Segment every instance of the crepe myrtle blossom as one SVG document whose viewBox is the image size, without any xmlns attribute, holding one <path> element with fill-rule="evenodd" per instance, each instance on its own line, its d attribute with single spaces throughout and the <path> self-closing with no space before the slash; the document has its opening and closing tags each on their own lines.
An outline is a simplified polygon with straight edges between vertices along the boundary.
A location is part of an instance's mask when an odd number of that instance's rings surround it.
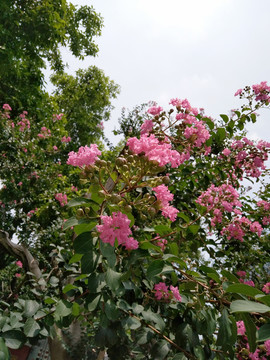
<svg viewBox="0 0 270 360">
<path fill-rule="evenodd" d="M 154 106 L 152 107 L 150 107 L 147 111 L 148 113 L 154 116 L 159 115 L 163 110 L 163 108 L 159 106 L 160 107 Z"/>
<path fill-rule="evenodd" d="M 100 234 L 100 238 L 104 243 L 108 243 L 112 246 L 114 246 L 116 238 L 119 245 L 123 245 L 128 250 L 137 249 L 139 244 L 137 240 L 130 236 L 132 233 L 129 226 L 130 225 L 130 221 L 126 215 L 120 212 L 113 212 L 111 216 L 101 215 L 100 217 L 102 221 L 102 225 L 97 225 L 97 230 Z"/>
<path fill-rule="evenodd" d="M 263 286 L 262 291 L 266 293 L 266 294 L 270 294 L 270 282 L 267 283 Z"/>
<path fill-rule="evenodd" d="M 255 100 L 257 101 L 268 102 L 270 101 L 270 95 L 269 97 L 270 88 L 267 84 L 267 83 L 268 82 L 264 81 L 259 84 L 256 84 L 252 86 L 252 88 L 256 96 Z"/>
<path fill-rule="evenodd" d="M 141 129 L 140 135 L 141 133 L 141 135 L 148 134 L 152 131 L 154 124 L 152 120 L 145 120 L 143 124 L 142 124 L 140 129 Z"/>
<path fill-rule="evenodd" d="M 245 335 L 246 331 L 245 326 L 243 321 L 237 321 L 237 335 Z"/>
<path fill-rule="evenodd" d="M 158 300 L 163 300 L 161 299 L 167 300 L 171 300 L 171 299 L 181 302 L 182 300 L 181 296 L 177 287 L 170 286 L 170 290 L 169 292 L 169 287 L 163 282 L 154 285 L 155 296 L 157 299 Z"/>
<path fill-rule="evenodd" d="M 154 134 L 147 136 L 147 134 L 143 134 L 139 139 L 135 137 L 129 138 L 127 142 L 127 146 L 136 154 L 144 153 L 148 160 L 153 161 L 157 161 L 160 167 L 166 165 L 170 163 L 171 167 L 175 168 L 182 164 L 180 154 L 176 150 L 172 150 L 170 142 L 160 141 L 156 138 Z"/>
<path fill-rule="evenodd" d="M 6 111 L 11 111 L 12 109 L 9 104 L 5 104 L 1 107 Z"/>
<path fill-rule="evenodd" d="M 175 221 L 177 216 L 178 210 L 172 206 L 169 205 L 169 202 L 173 200 L 174 195 L 169 191 L 168 187 L 163 184 L 153 188 L 152 189 L 155 193 L 157 200 L 160 201 L 162 214 L 164 217 L 168 218 L 172 221 Z"/>
<path fill-rule="evenodd" d="M 76 153 L 73 151 L 68 154 L 69 158 L 68 157 L 67 164 L 70 165 L 77 166 L 81 167 L 85 165 L 93 165 L 97 159 L 101 154 L 96 144 L 91 144 L 89 148 L 87 145 L 83 147 L 83 146 L 79 148 L 78 152 Z"/>
<path fill-rule="evenodd" d="M 63 136 L 61 140 L 62 143 L 69 143 L 71 141 L 71 137 L 67 136 L 69 137 Z"/>
<path fill-rule="evenodd" d="M 67 204 L 67 196 L 66 194 L 58 193 L 55 195 L 55 199 L 60 202 L 60 204 L 62 207 Z"/>
<path fill-rule="evenodd" d="M 17 262 L 16 260 L 16 265 L 21 268 L 23 267 L 23 266 L 22 262 L 18 260 Z"/>
</svg>

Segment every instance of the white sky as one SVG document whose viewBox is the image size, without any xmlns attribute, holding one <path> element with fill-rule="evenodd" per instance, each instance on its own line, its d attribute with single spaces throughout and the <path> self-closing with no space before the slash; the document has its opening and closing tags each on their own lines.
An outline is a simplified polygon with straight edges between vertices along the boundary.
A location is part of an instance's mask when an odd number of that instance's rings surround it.
<svg viewBox="0 0 270 360">
<path fill-rule="evenodd" d="M 112 140 L 111 130 L 117 127 L 117 121 L 123 106 L 131 109 L 136 105 L 153 100 L 165 107 L 171 98 L 187 98 L 192 106 L 205 108 L 207 115 L 216 116 L 220 113 L 228 113 L 230 109 L 240 107 L 242 102 L 233 96 L 237 89 L 264 81 L 270 82 L 270 69 L 269 65 L 270 55 L 270 0 L 96 0 L 71 0 L 72 4 L 85 5 L 93 5 L 94 9 L 104 17 L 104 25 L 102 36 L 96 40 L 100 49 L 98 57 L 79 61 L 65 54 L 65 59 L 69 64 L 68 72 L 72 73 L 80 67 L 95 65 L 104 70 L 105 74 L 121 86 L 121 93 L 114 103 L 115 109 L 112 114 L 112 120 L 104 126 L 106 134 Z M 270 140 L 270 110 L 264 110 L 257 124 L 252 126 L 250 136 Z"/>
</svg>

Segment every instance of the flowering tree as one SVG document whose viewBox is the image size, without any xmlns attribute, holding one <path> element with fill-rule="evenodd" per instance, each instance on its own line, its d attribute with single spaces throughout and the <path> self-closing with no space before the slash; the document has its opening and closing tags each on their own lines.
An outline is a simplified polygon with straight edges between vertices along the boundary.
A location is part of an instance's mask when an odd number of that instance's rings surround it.
<svg viewBox="0 0 270 360">
<path fill-rule="evenodd" d="M 6 313 L 6 298 L 3 306 L 1 335 L 10 347 L 15 342 L 17 346 L 25 341 L 44 336 L 55 338 L 56 329 L 64 330 L 79 322 L 82 332 L 80 336 L 87 339 L 88 351 L 101 357 L 106 349 L 109 359 L 267 359 L 270 354 L 270 304 L 269 243 L 267 239 L 270 220 L 269 185 L 263 182 L 256 196 L 250 197 L 242 182 L 245 178 L 258 181 L 267 173 L 266 165 L 270 144 L 264 141 L 253 142 L 244 135 L 245 123 L 256 120 L 256 111 L 270 102 L 270 88 L 263 82 L 236 92 L 248 102 L 229 116 L 221 114 L 221 120 L 216 121 L 190 105 L 187 100 L 173 99 L 167 112 L 155 104 L 149 108 L 140 130 L 140 136 L 128 138 L 120 154 L 108 156 L 96 143 L 69 151 L 66 161 L 67 180 L 81 189 L 77 197 L 59 187 L 59 191 L 50 197 L 59 207 L 74 214 L 63 225 L 65 241 L 72 246 L 54 248 L 53 261 L 38 265 L 40 273 L 26 274 L 33 287 L 29 299 L 18 289 L 9 298 L 9 308 L 17 319 L 16 324 Z M 28 270 L 19 255 L 12 265 L 16 285 L 21 281 L 22 271 Z M 6 108 L 4 112 L 5 128 L 11 131 L 20 125 L 26 132 L 29 124 L 24 118 L 13 127 Z M 47 126 L 38 133 L 38 141 L 50 141 L 52 133 Z M 2 232 L 1 243 L 16 253 L 6 234 Z M 67 333 L 63 341 L 71 357 L 72 345 Z M 90 359 L 90 352 L 80 357 Z M 61 146 L 66 146 L 67 133 L 65 137 Z M 76 177 L 80 171 L 80 183 Z"/>
</svg>

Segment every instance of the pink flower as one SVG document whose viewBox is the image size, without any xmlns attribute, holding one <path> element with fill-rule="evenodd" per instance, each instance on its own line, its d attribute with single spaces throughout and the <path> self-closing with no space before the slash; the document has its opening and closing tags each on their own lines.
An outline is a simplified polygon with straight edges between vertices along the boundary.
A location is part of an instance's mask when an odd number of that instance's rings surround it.
<svg viewBox="0 0 270 360">
<path fill-rule="evenodd" d="M 222 152 L 222 154 L 226 156 L 230 155 L 231 152 L 232 151 L 227 148 L 225 148 Z"/>
<path fill-rule="evenodd" d="M 161 107 L 154 106 L 150 108 L 146 111 L 150 114 L 154 116 L 157 115 L 159 115 L 163 110 L 163 108 Z"/>
<path fill-rule="evenodd" d="M 23 183 L 21 181 L 16 185 L 21 186 L 22 186 Z"/>
<path fill-rule="evenodd" d="M 58 150 L 58 147 L 57 146 L 53 146 L 53 150 L 56 150 L 54 151 Z"/>
<path fill-rule="evenodd" d="M 237 321 L 237 334 L 240 335 L 245 335 L 246 330 L 245 327 L 244 322 L 242 321 Z"/>
<path fill-rule="evenodd" d="M 16 260 L 16 265 L 21 268 L 23 267 L 23 266 L 22 262 L 18 260 L 17 262 Z"/>
<path fill-rule="evenodd" d="M 15 276 L 18 278 L 22 277 L 21 276 L 21 274 L 19 273 L 15 273 Z"/>
<path fill-rule="evenodd" d="M 137 249 L 139 242 L 129 235 L 132 235 L 132 233 L 129 226 L 130 225 L 130 221 L 126 215 L 120 212 L 113 212 L 111 216 L 102 216 L 100 217 L 102 221 L 103 225 L 97 225 L 97 229 L 100 234 L 100 239 L 105 243 L 110 243 L 111 246 L 114 246 L 116 238 L 119 245 L 122 245 L 126 247 L 126 249 Z"/>
<path fill-rule="evenodd" d="M 4 110 L 7 111 L 11 111 L 12 109 L 9 104 L 4 104 L 3 107 Z"/>
<path fill-rule="evenodd" d="M 61 140 L 61 142 L 69 143 L 71 141 L 71 137 L 67 136 L 69 137 L 63 136 Z"/>
<path fill-rule="evenodd" d="M 253 281 L 251 280 L 248 280 L 244 281 L 244 284 L 254 287 L 255 287 L 255 285 Z"/>
<path fill-rule="evenodd" d="M 160 142 L 153 133 L 148 137 L 146 133 L 139 138 L 133 137 L 128 139 L 127 144 L 132 151 L 137 154 L 140 154 L 144 152 L 146 157 L 151 161 L 157 161 L 160 167 L 170 163 L 173 168 L 178 167 L 181 163 L 185 161 L 186 159 L 181 160 L 180 154 L 176 150 L 172 150 L 170 142 Z"/>
<path fill-rule="evenodd" d="M 180 296 L 179 289 L 177 287 L 173 287 L 171 284 L 170 289 L 171 290 L 173 295 L 175 299 L 176 300 L 180 302 L 182 301 L 181 294 Z"/>
<path fill-rule="evenodd" d="M 166 286 L 166 284 L 162 282 L 155 284 L 154 288 L 155 292 L 155 297 L 159 300 L 163 299 L 161 298 L 168 299 L 169 297 L 168 286 Z"/>
<path fill-rule="evenodd" d="M 55 195 L 55 199 L 59 201 L 61 206 L 63 207 L 63 206 L 67 204 L 67 196 L 66 194 L 58 193 Z"/>
<path fill-rule="evenodd" d="M 90 147 L 86 146 L 83 147 L 83 146 L 79 148 L 78 153 L 76 153 L 73 151 L 68 154 L 69 156 L 68 161 L 67 159 L 67 164 L 75 166 L 79 166 L 81 167 L 85 165 L 90 165 L 94 164 L 98 157 L 102 153 L 98 150 L 98 146 L 95 144 L 91 144 L 91 146 Z"/>
<path fill-rule="evenodd" d="M 156 243 L 156 245 L 160 247 L 162 251 L 164 251 L 168 242 L 166 239 L 162 239 L 159 237 L 154 238 L 157 240 Z"/>
<path fill-rule="evenodd" d="M 141 126 L 141 130 L 140 134 L 143 135 L 143 134 L 147 134 L 151 131 L 152 131 L 154 124 L 152 120 L 145 120 L 143 124 Z"/>
<path fill-rule="evenodd" d="M 155 193 L 157 200 L 161 202 L 161 207 L 162 215 L 167 218 L 168 218 L 172 221 L 175 221 L 177 217 L 178 210 L 172 206 L 169 205 L 169 201 L 172 201 L 174 196 L 168 189 L 169 188 L 162 184 L 152 189 Z"/>
<path fill-rule="evenodd" d="M 266 341 L 265 340 L 264 345 L 266 349 L 266 355 L 270 355 L 270 339 Z"/>
<path fill-rule="evenodd" d="M 244 271 L 238 271 L 236 274 L 241 278 L 245 278 L 246 276 L 246 272 Z"/>
<path fill-rule="evenodd" d="M 235 96 L 241 95 L 241 94 L 243 90 L 242 89 L 238 89 L 234 95 Z"/>
<path fill-rule="evenodd" d="M 267 294 L 270 294 L 270 282 L 267 283 L 263 286 L 262 291 L 263 291 Z M 269 344 L 270 346 L 270 343 Z"/>
<path fill-rule="evenodd" d="M 102 130 L 104 130 L 104 123 L 102 120 L 98 125 L 97 123 L 97 127 L 101 129 Z"/>
</svg>

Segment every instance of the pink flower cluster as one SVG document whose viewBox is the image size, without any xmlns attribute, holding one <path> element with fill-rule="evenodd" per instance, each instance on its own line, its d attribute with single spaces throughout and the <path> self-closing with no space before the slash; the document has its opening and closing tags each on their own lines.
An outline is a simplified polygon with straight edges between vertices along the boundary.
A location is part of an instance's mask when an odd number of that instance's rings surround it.
<svg viewBox="0 0 270 360">
<path fill-rule="evenodd" d="M 150 107 L 147 111 L 148 113 L 154 116 L 159 115 L 163 110 L 163 108 L 161 107 L 154 106 Z"/>
<path fill-rule="evenodd" d="M 270 87 L 268 86 L 266 81 L 264 81 L 259 84 L 253 85 L 252 88 L 256 96 L 255 100 L 258 101 L 265 102 L 269 103 L 270 101 L 270 97 L 269 95 L 270 91 Z"/>
<path fill-rule="evenodd" d="M 237 321 L 237 335 L 241 336 L 242 337 L 242 341 L 245 341 L 246 343 L 246 348 L 249 349 L 251 348 L 247 342 L 246 329 L 243 321 Z M 267 358 L 261 353 L 261 349 L 259 348 L 257 348 L 252 354 L 250 351 L 249 355 L 249 359 L 254 360 L 267 360 Z M 265 355 L 268 356 L 270 355 L 270 340 L 266 340 L 264 343 L 265 351 Z M 239 359 L 243 359 L 243 358 L 238 356 L 241 354 L 236 354 L 238 355 L 237 358 Z"/>
<path fill-rule="evenodd" d="M 4 104 L 2 108 L 6 111 L 11 111 L 12 109 L 9 104 Z"/>
<path fill-rule="evenodd" d="M 165 141 L 161 142 L 156 138 L 154 134 L 148 136 L 145 134 L 138 139 L 134 137 L 128 139 L 127 144 L 132 151 L 137 154 L 144 153 L 147 158 L 151 161 L 157 161 L 161 167 L 170 163 L 173 168 L 177 167 L 182 163 L 180 155 L 176 150 L 171 150 L 171 143 Z"/>
<path fill-rule="evenodd" d="M 231 213 L 232 212 L 236 214 L 241 214 L 240 210 L 235 207 L 242 207 L 242 203 L 238 200 L 239 194 L 231 185 L 227 184 L 222 184 L 221 186 L 217 187 L 212 184 L 205 192 L 200 195 L 200 197 L 195 201 L 199 204 L 206 207 L 208 212 L 213 211 L 214 216 L 211 221 L 211 226 L 215 226 L 218 223 L 222 223 L 222 212 L 226 211 Z"/>
<path fill-rule="evenodd" d="M 151 132 L 153 128 L 154 124 L 152 120 L 145 120 L 143 124 L 141 126 L 141 133 L 140 131 L 141 136 L 145 134 L 149 134 L 149 132 Z"/>
<path fill-rule="evenodd" d="M 99 129 L 104 130 L 104 122 L 102 121 L 98 124 L 97 125 L 97 126 Z"/>
<path fill-rule="evenodd" d="M 242 173 L 246 173 L 247 176 L 258 177 L 262 174 L 260 169 L 264 170 L 265 168 L 264 162 L 268 160 L 268 154 L 270 150 L 270 143 L 261 140 L 256 144 L 252 141 L 244 137 L 243 139 L 234 141 L 231 146 L 231 150 L 227 148 L 223 150 L 222 154 L 226 157 L 228 157 L 228 161 L 231 161 L 231 159 L 234 159 L 234 168 L 241 171 Z"/>
<path fill-rule="evenodd" d="M 221 234 L 222 235 L 226 235 L 228 239 L 234 238 L 242 242 L 243 242 L 243 238 L 245 235 L 247 231 L 249 231 L 253 233 L 257 233 L 257 234 L 260 238 L 262 231 L 262 227 L 257 221 L 253 222 L 252 222 L 247 218 L 243 216 L 244 217 L 237 217 L 233 219 L 231 223 L 222 229 Z"/>
<path fill-rule="evenodd" d="M 139 244 L 137 240 L 130 236 L 132 233 L 129 226 L 130 225 L 130 221 L 126 215 L 120 212 L 113 212 L 111 216 L 100 216 L 103 224 L 96 227 L 100 235 L 101 240 L 105 243 L 109 243 L 112 246 L 114 246 L 116 238 L 119 245 L 123 245 L 128 250 L 137 249 Z"/>
<path fill-rule="evenodd" d="M 155 293 L 155 297 L 159 300 L 163 299 L 166 300 L 172 299 L 177 301 L 180 302 L 182 301 L 181 294 L 180 296 L 179 289 L 176 287 L 170 286 L 170 293 L 168 287 L 165 283 L 161 282 L 157 284 L 156 283 L 154 287 Z"/>
<path fill-rule="evenodd" d="M 185 114 L 191 113 L 193 116 L 197 116 L 199 113 L 198 109 L 196 108 L 191 107 L 191 106 L 188 100 L 187 99 L 181 100 L 177 98 L 173 99 L 171 99 L 169 103 L 170 104 L 176 107 Z"/>
<path fill-rule="evenodd" d="M 266 294 L 270 294 L 270 282 L 267 283 L 263 286 L 262 291 L 264 291 Z"/>
<path fill-rule="evenodd" d="M 157 200 L 160 201 L 162 214 L 164 217 L 168 218 L 172 221 L 175 221 L 177 217 L 178 210 L 172 206 L 169 205 L 169 202 L 173 200 L 174 195 L 169 191 L 168 187 L 163 184 L 153 188 L 152 189 L 155 193 Z"/>
<path fill-rule="evenodd" d="M 31 218 L 36 212 L 38 209 L 39 208 L 34 208 L 36 209 L 31 210 L 27 213 L 27 217 Z"/>
<path fill-rule="evenodd" d="M 19 259 L 17 262 L 16 260 L 16 265 L 21 268 L 23 267 L 23 265 L 21 261 Z"/>
<path fill-rule="evenodd" d="M 21 119 L 18 123 L 18 126 L 20 126 L 19 131 L 24 132 L 25 128 L 31 129 L 30 128 L 30 122 L 27 118 L 26 120 L 26 116 L 28 113 L 27 111 L 23 111 L 23 113 L 19 115 Z"/>
<path fill-rule="evenodd" d="M 41 130 L 41 134 L 40 132 L 37 136 L 41 139 L 44 139 L 50 137 L 51 135 L 51 131 L 45 127 L 42 127 Z"/>
<path fill-rule="evenodd" d="M 168 242 L 166 239 L 163 239 L 158 236 L 153 239 L 156 240 L 156 245 L 160 247 L 163 252 L 166 248 L 166 246 Z"/>
<path fill-rule="evenodd" d="M 58 193 L 55 195 L 55 199 L 60 202 L 60 204 L 62 207 L 66 205 L 67 203 L 67 196 L 66 194 Z"/>
<path fill-rule="evenodd" d="M 67 136 L 69 137 L 63 136 L 61 140 L 62 143 L 69 143 L 71 141 L 71 137 Z"/>
<path fill-rule="evenodd" d="M 210 133 L 209 132 L 206 128 L 203 121 L 199 121 L 195 118 L 194 117 L 190 117 L 190 119 L 184 121 L 184 124 L 190 125 L 192 126 L 187 126 L 184 132 L 184 136 L 191 141 L 192 144 L 197 147 L 201 147 L 210 137 Z"/>
<path fill-rule="evenodd" d="M 53 118 L 52 116 L 53 122 L 59 121 L 57 120 L 61 120 L 64 115 L 65 114 L 61 113 L 59 114 L 53 114 Z"/>
<path fill-rule="evenodd" d="M 269 225 L 270 223 L 270 215 L 268 215 L 269 213 L 270 209 L 270 202 L 268 202 L 264 200 L 261 200 L 257 202 L 257 206 L 263 208 L 264 212 L 265 210 L 268 214 L 266 214 L 267 216 L 264 216 L 262 220 L 263 225 Z"/>
<path fill-rule="evenodd" d="M 68 154 L 69 156 L 68 161 L 67 159 L 67 164 L 81 167 L 85 165 L 93 165 L 97 159 L 101 154 L 96 144 L 91 144 L 90 147 L 86 146 L 83 147 L 83 146 L 79 148 L 78 152 L 76 153 L 73 151 Z"/>
</svg>

